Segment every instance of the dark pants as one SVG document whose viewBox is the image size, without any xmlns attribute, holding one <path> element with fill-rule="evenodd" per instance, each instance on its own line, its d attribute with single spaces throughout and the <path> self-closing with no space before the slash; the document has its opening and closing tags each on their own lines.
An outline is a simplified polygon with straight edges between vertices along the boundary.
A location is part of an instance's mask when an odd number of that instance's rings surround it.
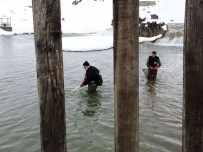
<svg viewBox="0 0 203 152">
<path fill-rule="evenodd" d="M 96 91 L 97 87 L 97 86 L 95 82 L 90 82 L 90 84 L 88 84 L 88 91 L 87 89 L 88 93 L 92 93 Z"/>
<path fill-rule="evenodd" d="M 148 80 L 155 80 L 157 75 L 157 70 L 154 70 L 148 69 Z"/>
</svg>

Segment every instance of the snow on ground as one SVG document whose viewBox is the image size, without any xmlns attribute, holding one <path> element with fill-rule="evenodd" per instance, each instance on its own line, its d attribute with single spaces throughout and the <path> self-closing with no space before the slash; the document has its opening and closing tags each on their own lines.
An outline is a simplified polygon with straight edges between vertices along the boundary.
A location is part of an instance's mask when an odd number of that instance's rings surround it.
<svg viewBox="0 0 203 152">
<path fill-rule="evenodd" d="M 96 36 L 90 36 L 72 37 L 67 37 L 63 38 L 63 42 L 62 40 L 63 46 L 63 50 L 68 51 L 95 51 L 109 49 L 113 47 L 113 37 L 111 36 L 98 36 L 94 35 Z"/>
<path fill-rule="evenodd" d="M 62 40 L 63 50 L 66 51 L 73 51 L 77 52 L 88 51 L 95 51 L 104 50 L 108 49 L 113 48 L 113 39 L 112 35 L 106 35 L 106 34 L 105 30 L 103 35 L 101 35 L 101 31 L 99 35 L 97 34 L 85 36 L 83 36 L 77 37 L 79 36 L 73 37 L 63 37 Z M 162 34 L 159 35 L 154 37 L 147 38 L 145 37 L 139 37 L 139 41 L 140 43 L 147 42 L 152 42 L 162 37 Z"/>
<path fill-rule="evenodd" d="M 112 4 L 112 0 L 99 1 L 89 0 L 84 0 L 80 3 L 77 5 L 72 5 L 72 0 L 66 0 L 62 1 L 62 16 L 65 20 L 66 21 L 62 21 L 62 29 L 63 33 L 90 33 L 99 31 L 107 28 L 111 28 L 111 25 L 113 17 L 113 13 L 112 8 L 113 8 Z"/>
<path fill-rule="evenodd" d="M 12 32 L 7 32 L 0 28 L 0 35 L 14 35 L 14 33 Z"/>
<path fill-rule="evenodd" d="M 157 22 L 174 23 L 184 23 L 185 7 L 185 0 L 156 0 L 156 6 L 148 6 L 140 7 L 139 13 L 140 11 L 140 17 L 142 18 L 146 18 L 147 20 L 145 21 L 154 21 L 152 20 L 151 19 L 151 14 L 157 14 L 159 16 L 159 20 L 158 18 Z"/>
<path fill-rule="evenodd" d="M 164 35 L 161 34 L 153 37 L 139 37 L 139 41 L 140 43 L 147 42 L 152 42 L 162 37 Z"/>
<path fill-rule="evenodd" d="M 95 33 L 87 36 L 75 37 L 63 37 L 63 50 L 73 50 L 77 51 L 105 49 L 113 47 L 113 30 L 111 25 L 113 17 L 113 11 L 112 0 L 97 1 L 91 0 L 84 0 L 76 6 L 72 4 L 73 0 L 61 0 L 62 32 L 65 33 Z M 31 0 L 19 0 L 17 4 L 14 0 L 1 0 L 0 5 L 0 17 L 11 17 L 12 21 L 13 32 L 7 32 L 0 29 L 0 35 L 8 35 L 28 33 L 33 33 L 33 21 L 31 4 Z M 153 21 L 169 23 L 184 23 L 184 16 L 185 0 L 156 0 L 156 6 L 140 7 L 140 18 L 146 18 L 146 21 L 150 21 L 151 14 L 157 14 L 160 18 L 157 20 L 153 20 Z M 153 41 L 161 36 L 150 38 L 139 38 L 139 42 Z"/>
<path fill-rule="evenodd" d="M 113 11 L 112 0 L 97 1 L 91 0 L 84 0 L 76 6 L 71 4 L 73 0 L 61 0 L 61 11 L 63 20 L 62 23 L 62 29 L 63 33 L 90 33 L 99 31 L 107 28 L 111 28 L 111 24 L 113 17 Z M 19 0 L 17 4 L 14 0 L 1 0 L 0 4 L 0 17 L 4 16 L 12 18 L 12 27 L 17 30 L 13 31 L 18 33 L 18 31 L 28 33 L 33 32 L 33 24 L 32 9 L 27 6 L 31 6 L 31 0 Z M 150 14 L 158 14 L 159 18 L 158 22 L 172 23 L 184 23 L 184 16 L 185 0 L 156 0 L 156 6 L 140 7 L 140 17 L 144 18 L 146 17 L 148 22 L 150 19 Z"/>
</svg>

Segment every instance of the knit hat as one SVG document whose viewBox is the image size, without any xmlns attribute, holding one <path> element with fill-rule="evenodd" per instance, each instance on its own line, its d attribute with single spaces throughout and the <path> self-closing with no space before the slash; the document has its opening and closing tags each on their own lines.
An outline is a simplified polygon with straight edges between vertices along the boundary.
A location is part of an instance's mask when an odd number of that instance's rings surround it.
<svg viewBox="0 0 203 152">
<path fill-rule="evenodd" d="M 83 64 L 83 66 L 89 66 L 89 64 L 86 60 Z"/>
</svg>

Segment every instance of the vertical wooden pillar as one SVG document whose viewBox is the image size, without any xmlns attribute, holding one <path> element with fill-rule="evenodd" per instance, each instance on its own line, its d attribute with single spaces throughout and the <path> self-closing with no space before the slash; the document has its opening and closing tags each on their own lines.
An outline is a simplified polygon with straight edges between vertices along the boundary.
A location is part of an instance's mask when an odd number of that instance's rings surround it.
<svg viewBox="0 0 203 152">
<path fill-rule="evenodd" d="M 183 121 L 183 145 L 182 152 L 203 152 L 203 0 L 186 0 L 185 28 L 184 45 L 184 98 Z"/>
<path fill-rule="evenodd" d="M 38 91 L 39 95 L 40 109 L 41 118 L 40 122 L 41 136 L 41 152 L 67 152 L 66 139 L 66 134 L 65 111 L 65 104 L 64 85 L 63 64 L 62 43 L 61 20 L 60 0 L 32 0 L 34 21 L 35 42 L 37 69 Z"/>
<path fill-rule="evenodd" d="M 138 39 L 139 37 L 138 33 L 138 29 L 139 21 L 138 23 L 139 13 L 139 0 L 113 0 L 114 24 L 114 72 L 115 106 L 115 146 L 116 152 L 138 152 L 139 143 L 138 139 L 139 111 L 139 53 Z"/>
</svg>

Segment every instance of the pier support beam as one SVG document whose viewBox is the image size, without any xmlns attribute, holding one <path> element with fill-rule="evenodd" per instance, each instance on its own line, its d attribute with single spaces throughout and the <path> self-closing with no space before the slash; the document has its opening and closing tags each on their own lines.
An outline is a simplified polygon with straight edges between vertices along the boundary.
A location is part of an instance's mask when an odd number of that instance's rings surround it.
<svg viewBox="0 0 203 152">
<path fill-rule="evenodd" d="M 184 41 L 184 92 L 183 127 L 183 143 L 182 152 L 203 152 L 203 33 L 203 0 L 186 0 L 185 28 Z"/>
<path fill-rule="evenodd" d="M 41 152 L 67 152 L 66 139 L 66 134 L 65 111 L 65 103 L 64 84 L 63 65 L 62 42 L 61 21 L 61 17 L 60 0 L 32 0 L 34 21 L 35 43 L 36 56 L 37 72 L 38 88 L 40 108 L 40 113 L 41 117 L 40 120 L 41 142 Z"/>
<path fill-rule="evenodd" d="M 115 152 L 138 152 L 139 148 L 138 149 L 139 143 L 138 139 L 139 109 L 139 56 L 138 38 L 139 36 L 138 32 L 139 16 L 139 0 L 113 0 L 114 16 L 114 72 L 115 106 Z"/>
</svg>

